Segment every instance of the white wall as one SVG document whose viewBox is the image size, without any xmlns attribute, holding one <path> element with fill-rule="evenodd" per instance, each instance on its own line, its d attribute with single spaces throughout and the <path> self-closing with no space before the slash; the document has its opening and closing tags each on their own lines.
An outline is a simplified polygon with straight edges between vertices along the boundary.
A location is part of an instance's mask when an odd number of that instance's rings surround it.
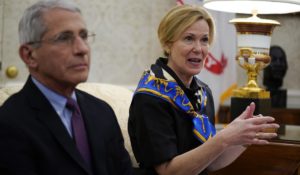
<svg viewBox="0 0 300 175">
<path fill-rule="evenodd" d="M 92 46 L 92 62 L 90 75 L 88 81 L 128 85 L 136 85 L 144 69 L 148 68 L 161 53 L 160 46 L 157 39 L 156 30 L 161 17 L 165 14 L 168 9 L 177 3 L 173 0 L 109 0 L 75 0 L 81 8 L 83 15 L 87 22 L 88 28 L 96 33 L 96 40 Z M 0 41 L 2 52 L 0 55 L 0 60 L 2 59 L 3 63 L 0 75 L 0 86 L 22 82 L 26 79 L 28 74 L 25 66 L 18 56 L 18 35 L 17 30 L 18 26 L 18 22 L 25 8 L 37 0 L 0 0 Z M 16 66 L 19 70 L 19 75 L 13 79 L 6 78 L 5 71 L 10 64 Z"/>
<path fill-rule="evenodd" d="M 75 0 L 79 5 L 87 22 L 88 27 L 97 34 L 96 41 L 92 46 L 92 63 L 89 81 L 117 84 L 121 84 L 126 86 L 135 87 L 143 70 L 149 67 L 161 53 L 161 49 L 157 38 L 156 31 L 160 20 L 167 10 L 176 4 L 175 0 L 79 0 Z M 25 8 L 37 0 L 0 0 L 0 62 L 2 59 L 2 69 L 0 69 L 0 87 L 9 84 L 24 82 L 28 74 L 25 66 L 18 56 L 18 37 L 17 30 L 18 22 Z M 288 15 L 266 16 L 269 18 L 277 20 L 281 23 L 280 27 L 275 28 L 272 39 L 272 43 L 283 47 L 286 52 L 289 68 L 285 78 L 283 88 L 288 89 L 288 94 L 293 106 L 300 108 L 300 32 L 300 13 L 296 14 Z M 19 70 L 19 75 L 13 79 L 6 78 L 5 69 L 11 65 L 16 66 Z M 239 85 L 244 85 L 246 78 L 246 74 L 241 68 L 237 68 L 238 72 L 238 80 Z M 260 82 L 262 76 L 259 76 Z"/>
</svg>

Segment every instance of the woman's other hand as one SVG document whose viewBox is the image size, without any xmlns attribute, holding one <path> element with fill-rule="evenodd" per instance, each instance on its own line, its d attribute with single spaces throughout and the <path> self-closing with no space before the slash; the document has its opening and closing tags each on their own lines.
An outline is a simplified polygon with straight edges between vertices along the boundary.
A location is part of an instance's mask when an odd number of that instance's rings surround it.
<svg viewBox="0 0 300 175">
<path fill-rule="evenodd" d="M 252 102 L 245 110 L 244 112 L 228 125 L 227 126 L 227 127 L 220 131 L 225 143 L 229 146 L 240 145 L 263 144 L 269 144 L 268 140 L 277 136 L 278 135 L 274 132 L 267 132 L 267 130 L 275 129 L 273 130 L 275 130 L 279 128 L 278 124 L 274 123 L 275 119 L 273 117 L 260 115 L 256 116 L 253 115 L 255 108 L 255 104 Z"/>
</svg>

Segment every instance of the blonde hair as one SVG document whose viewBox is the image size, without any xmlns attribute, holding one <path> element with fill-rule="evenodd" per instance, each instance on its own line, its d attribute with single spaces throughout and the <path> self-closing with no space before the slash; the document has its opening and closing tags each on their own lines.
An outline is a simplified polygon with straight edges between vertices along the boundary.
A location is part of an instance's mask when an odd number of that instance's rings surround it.
<svg viewBox="0 0 300 175">
<path fill-rule="evenodd" d="M 208 23 L 209 29 L 209 43 L 210 45 L 213 41 L 215 33 L 215 28 L 214 21 L 211 15 L 203 8 L 199 6 L 184 5 L 180 5 L 173 8 L 163 17 L 158 28 L 158 37 L 161 45 L 164 50 L 164 54 L 165 56 L 169 56 L 168 50 L 167 49 L 167 45 L 174 42 L 178 40 L 179 36 L 188 28 L 192 25 L 199 20 L 203 19 L 204 20 Z"/>
</svg>

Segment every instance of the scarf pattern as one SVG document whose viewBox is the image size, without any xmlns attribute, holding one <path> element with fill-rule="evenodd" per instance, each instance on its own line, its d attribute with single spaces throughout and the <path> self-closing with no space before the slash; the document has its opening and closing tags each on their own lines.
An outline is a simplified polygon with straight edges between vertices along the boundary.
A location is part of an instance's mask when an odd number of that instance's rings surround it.
<svg viewBox="0 0 300 175">
<path fill-rule="evenodd" d="M 206 115 L 202 112 L 206 105 L 206 92 L 202 87 L 202 91 L 197 91 L 202 98 L 201 103 L 200 113 L 196 112 L 190 101 L 182 89 L 175 80 L 168 80 L 156 77 L 153 72 L 149 70 L 144 72 L 136 90 L 135 94 L 139 93 L 143 93 L 156 96 L 170 103 L 174 107 L 180 110 L 182 110 L 190 116 L 192 117 L 193 125 L 194 125 L 193 132 L 197 139 L 202 143 L 206 142 L 209 138 L 213 137 L 216 133 L 215 127 L 211 123 Z"/>
</svg>

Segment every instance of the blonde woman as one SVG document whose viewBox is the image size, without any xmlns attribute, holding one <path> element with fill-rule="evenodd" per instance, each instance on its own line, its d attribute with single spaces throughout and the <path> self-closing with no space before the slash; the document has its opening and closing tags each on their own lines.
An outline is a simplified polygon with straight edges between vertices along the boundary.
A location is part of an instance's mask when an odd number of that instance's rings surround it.
<svg viewBox="0 0 300 175">
<path fill-rule="evenodd" d="M 145 174 L 184 175 L 207 174 L 208 171 L 214 171 L 226 166 L 232 162 L 246 149 L 245 145 L 256 144 L 267 144 L 269 139 L 276 136 L 276 133 L 265 133 L 262 129 L 269 128 L 278 128 L 279 126 L 274 123 L 274 118 L 268 116 L 260 117 L 253 116 L 253 112 L 255 108 L 255 103 L 249 104 L 245 111 L 224 129 L 216 133 L 214 125 L 214 119 L 215 113 L 213 104 L 213 99 L 210 88 L 195 76 L 201 72 L 204 63 L 209 51 L 209 47 L 213 40 L 215 31 L 213 19 L 207 11 L 200 7 L 185 5 L 175 7 L 168 12 L 161 21 L 158 30 L 158 35 L 165 57 L 159 59 L 153 64 L 149 70 L 144 72 L 136 90 L 131 106 L 129 119 L 128 128 L 133 150 L 140 167 L 140 171 Z"/>
</svg>

